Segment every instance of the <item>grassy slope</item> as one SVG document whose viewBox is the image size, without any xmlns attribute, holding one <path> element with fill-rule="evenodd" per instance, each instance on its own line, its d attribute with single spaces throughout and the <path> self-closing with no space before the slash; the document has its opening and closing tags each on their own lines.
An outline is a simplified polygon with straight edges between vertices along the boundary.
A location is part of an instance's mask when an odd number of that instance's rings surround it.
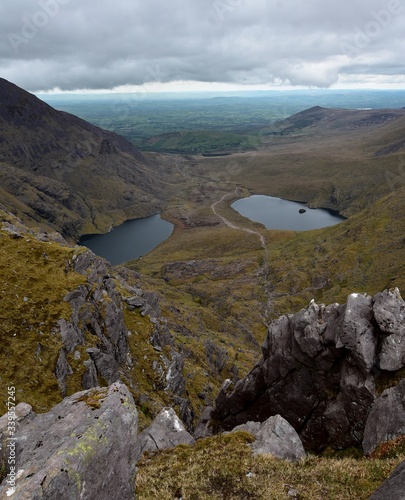
<svg viewBox="0 0 405 500">
<path fill-rule="evenodd" d="M 313 298 L 326 303 L 337 301 L 345 301 L 348 294 L 355 291 L 373 294 L 385 288 L 399 287 L 401 291 L 405 291 L 405 187 L 384 197 L 365 210 L 336 226 L 319 230 L 295 234 L 279 244 L 269 247 L 270 257 L 270 274 L 274 283 L 274 308 L 276 313 L 281 313 L 304 305 Z"/>
<path fill-rule="evenodd" d="M 403 110 L 394 111 L 395 118 L 384 122 L 373 122 L 371 112 L 320 110 L 320 120 L 309 126 L 299 128 L 301 121 L 300 114 L 293 122 L 297 128 L 284 136 L 274 135 L 262 135 L 263 146 L 253 153 L 238 153 L 226 158 L 207 158 L 197 159 L 190 175 L 194 174 L 208 182 L 226 181 L 234 185 L 241 185 L 256 193 L 271 195 L 308 202 L 311 206 L 324 207 L 339 210 L 345 215 L 355 214 L 392 190 L 405 185 L 405 174 L 404 170 L 405 158 L 403 149 L 381 156 L 375 156 L 376 152 L 389 145 L 395 144 L 403 138 L 405 127 L 405 118 Z"/>
<path fill-rule="evenodd" d="M 364 458 L 326 458 L 310 456 L 297 464 L 275 459 L 270 456 L 253 457 L 248 445 L 252 438 L 246 433 L 239 432 L 226 436 L 222 435 L 198 441 L 194 447 L 186 446 L 178 446 L 175 450 L 163 452 L 154 456 L 144 458 L 139 465 L 137 476 L 137 497 L 142 500 L 182 498 L 186 500 L 237 499 L 258 499 L 287 500 L 292 497 L 304 500 L 366 500 L 369 496 L 388 476 L 392 470 L 405 456 L 403 447 L 398 449 L 390 458 L 369 460 Z"/>
<path fill-rule="evenodd" d="M 2 349 L 0 351 L 1 381 L 0 393 L 1 409 L 4 413 L 4 404 L 8 385 L 16 386 L 16 400 L 30 403 L 38 411 L 44 411 L 61 400 L 58 385 L 53 373 L 61 345 L 60 336 L 53 333 L 53 329 L 60 318 L 68 319 L 71 313 L 69 306 L 63 300 L 64 296 L 83 282 L 83 277 L 71 272 L 66 272 L 75 250 L 52 242 L 40 242 L 31 235 L 27 234 L 17 239 L 5 231 L 0 231 L 0 298 L 1 302 L 0 315 Z"/>
</svg>

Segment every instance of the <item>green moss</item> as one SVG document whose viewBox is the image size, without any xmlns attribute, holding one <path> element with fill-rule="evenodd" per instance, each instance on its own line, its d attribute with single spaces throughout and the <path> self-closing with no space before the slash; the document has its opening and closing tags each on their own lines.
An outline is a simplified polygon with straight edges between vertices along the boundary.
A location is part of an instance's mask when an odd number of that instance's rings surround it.
<svg viewBox="0 0 405 500">
<path fill-rule="evenodd" d="M 87 406 L 88 406 L 92 409 L 99 409 L 101 405 L 101 402 L 106 398 L 108 393 L 108 389 L 106 388 L 104 389 L 93 389 L 88 392 L 88 393 L 83 395 L 77 399 L 78 402 L 81 401 L 85 402 Z"/>
</svg>

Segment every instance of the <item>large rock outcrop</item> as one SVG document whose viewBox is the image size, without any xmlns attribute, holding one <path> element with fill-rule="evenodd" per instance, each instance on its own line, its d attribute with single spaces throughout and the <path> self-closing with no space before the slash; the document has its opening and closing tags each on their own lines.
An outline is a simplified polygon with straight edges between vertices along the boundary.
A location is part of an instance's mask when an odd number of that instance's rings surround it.
<svg viewBox="0 0 405 500">
<path fill-rule="evenodd" d="M 398 289 L 381 292 L 374 297 L 364 294 L 353 294 L 348 297 L 346 304 L 319 305 L 312 301 L 308 307 L 293 315 L 284 315 L 272 323 L 262 349 L 263 357 L 248 375 L 233 387 L 226 382 L 218 395 L 212 415 L 214 428 L 228 430 L 249 421 L 263 422 L 271 416 L 280 414 L 297 430 L 306 448 L 319 451 L 329 446 L 340 448 L 361 444 L 368 415 L 376 397 L 375 380 L 382 370 L 394 371 L 405 366 L 402 347 L 405 342 L 404 315 L 405 304 Z"/>
<path fill-rule="evenodd" d="M 97 342 L 97 348 L 87 348 L 88 359 L 84 361 L 87 369 L 83 376 L 82 385 L 84 389 L 99 386 L 99 378 L 110 384 L 120 379 L 120 371 L 122 367 L 132 363 L 129 351 L 127 339 L 128 333 L 124 320 L 123 311 L 122 296 L 116 289 L 116 282 L 110 274 L 111 269 L 105 260 L 96 256 L 90 251 L 86 250 L 75 255 L 72 263 L 73 271 L 86 276 L 86 283 L 66 295 L 64 299 L 71 306 L 72 312 L 71 318 L 67 322 L 64 318 L 58 321 L 58 328 L 63 344 L 58 359 L 55 371 L 55 375 L 58 381 L 62 396 L 66 396 L 66 389 L 67 379 L 73 372 L 67 361 L 68 354 L 74 352 L 78 346 L 86 344 L 85 335 L 90 333 Z"/>
<path fill-rule="evenodd" d="M 136 440 L 138 419 L 137 412 L 133 399 L 125 385 L 117 383 L 107 388 L 98 388 L 78 393 L 65 399 L 48 413 L 25 415 L 17 426 L 16 433 L 8 443 L 14 443 L 15 468 L 1 484 L 0 489 L 0 498 L 6 498 L 13 493 L 12 498 L 20 500 L 59 499 L 90 499 L 109 500 L 113 498 L 128 500 L 135 498 L 135 474 L 134 445 Z"/>
</svg>

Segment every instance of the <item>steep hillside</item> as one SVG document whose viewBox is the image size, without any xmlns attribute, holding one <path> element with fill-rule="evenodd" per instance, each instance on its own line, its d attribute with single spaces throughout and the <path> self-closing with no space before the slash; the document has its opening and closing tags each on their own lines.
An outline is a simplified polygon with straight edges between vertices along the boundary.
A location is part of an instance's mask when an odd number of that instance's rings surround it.
<svg viewBox="0 0 405 500">
<path fill-rule="evenodd" d="M 164 174 L 156 163 L 147 159 L 129 142 L 117 135 L 94 126 L 72 115 L 55 110 L 37 98 L 5 80 L 0 79 L 0 193 L 2 202 L 8 209 L 13 210 L 20 216 L 42 222 L 61 231 L 66 236 L 74 238 L 83 233 L 106 231 L 113 225 L 126 219 L 144 216 L 158 212 L 161 208 Z"/>
</svg>

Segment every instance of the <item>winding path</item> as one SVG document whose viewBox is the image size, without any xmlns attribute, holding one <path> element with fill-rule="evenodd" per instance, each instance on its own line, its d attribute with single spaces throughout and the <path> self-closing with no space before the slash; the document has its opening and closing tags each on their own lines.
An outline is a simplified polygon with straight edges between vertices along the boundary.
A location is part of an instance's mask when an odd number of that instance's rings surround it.
<svg viewBox="0 0 405 500">
<path fill-rule="evenodd" d="M 247 228 L 240 227 L 236 225 L 218 213 L 216 209 L 217 205 L 221 204 L 225 199 L 236 194 L 238 188 L 236 187 L 234 192 L 223 195 L 222 197 L 211 205 L 211 208 L 214 214 L 215 215 L 222 220 L 225 225 L 233 229 L 240 230 L 258 236 L 263 249 L 266 249 L 266 244 L 265 239 L 263 235 L 257 231 L 252 230 Z"/>
</svg>

